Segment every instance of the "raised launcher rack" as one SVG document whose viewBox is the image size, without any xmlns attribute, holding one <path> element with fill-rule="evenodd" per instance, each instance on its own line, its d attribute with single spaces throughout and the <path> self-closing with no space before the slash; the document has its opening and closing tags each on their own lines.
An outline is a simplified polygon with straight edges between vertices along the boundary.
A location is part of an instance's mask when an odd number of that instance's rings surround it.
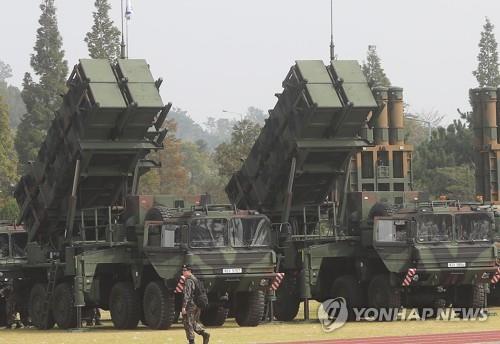
<svg viewBox="0 0 500 344">
<path fill-rule="evenodd" d="M 291 69 L 283 83 L 284 91 L 278 95 L 278 101 L 241 169 L 235 173 L 226 188 L 229 199 L 240 209 L 256 209 L 276 219 L 280 215 L 282 223 L 288 220 L 289 212 L 301 212 L 305 206 L 317 206 L 323 202 L 337 177 L 345 172 L 351 153 L 371 144 L 359 136 L 361 129 L 367 125 L 369 114 L 378 112 L 378 106 L 358 63 L 354 61 L 332 61 L 328 67 L 321 60 L 297 61 Z"/>
<path fill-rule="evenodd" d="M 115 66 L 103 59 L 82 59 L 74 68 L 67 83 L 69 89 L 63 98 L 63 104 L 57 112 L 38 154 L 37 160 L 30 165 L 29 170 L 21 179 L 15 190 L 15 197 L 21 209 L 20 221 L 24 222 L 30 241 L 47 239 L 57 232 L 72 231 L 75 212 L 81 209 L 97 207 L 123 206 L 126 195 L 135 192 L 137 175 L 156 164 L 151 161 L 143 160 L 150 151 L 161 149 L 166 132 L 162 127 L 171 105 L 164 106 L 158 90 L 162 80 L 155 81 L 145 60 L 135 59 L 119 60 Z"/>
</svg>

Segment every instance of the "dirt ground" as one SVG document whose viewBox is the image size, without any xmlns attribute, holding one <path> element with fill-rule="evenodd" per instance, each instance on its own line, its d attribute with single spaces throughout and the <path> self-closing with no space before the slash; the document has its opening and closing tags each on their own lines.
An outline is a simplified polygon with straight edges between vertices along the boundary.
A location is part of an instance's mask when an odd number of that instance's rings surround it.
<svg viewBox="0 0 500 344">
<path fill-rule="evenodd" d="M 297 320 L 291 323 L 276 323 L 261 325 L 255 328 L 241 328 L 230 318 L 222 328 L 210 328 L 211 343 L 228 344 L 251 343 L 273 343 L 299 341 L 395 336 L 447 333 L 461 333 L 477 331 L 488 331 L 500 329 L 500 308 L 490 308 L 491 314 L 487 320 L 480 322 L 448 321 L 426 320 L 428 321 L 388 322 L 381 323 L 373 322 L 349 323 L 331 333 L 323 333 L 319 324 L 314 320 L 307 322 Z M 91 328 L 83 332 L 60 331 L 56 329 L 48 331 L 41 331 L 33 329 L 0 330 L 0 344 L 90 344 L 94 343 L 105 344 L 177 344 L 186 343 L 184 331 L 181 324 L 177 324 L 167 331 L 153 331 L 141 326 L 137 330 L 119 331 L 113 329 L 111 321 L 106 319 L 103 326 Z M 315 304 L 311 308 L 311 317 L 315 317 Z M 201 343 L 201 338 L 197 338 L 197 343 Z M 104 313 L 103 318 L 108 317 Z"/>
</svg>

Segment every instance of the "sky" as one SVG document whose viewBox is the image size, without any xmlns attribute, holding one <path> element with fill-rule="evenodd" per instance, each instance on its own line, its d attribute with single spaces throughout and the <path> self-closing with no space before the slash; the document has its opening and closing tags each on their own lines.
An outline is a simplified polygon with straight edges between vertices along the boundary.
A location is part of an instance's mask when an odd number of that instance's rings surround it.
<svg viewBox="0 0 500 344">
<path fill-rule="evenodd" d="M 155 77 L 164 77 L 161 94 L 164 101 L 184 110 L 197 122 L 204 123 L 207 117 L 239 117 L 250 105 L 266 110 L 273 108 L 276 101 L 274 94 L 282 91 L 281 83 L 296 59 L 329 59 L 330 23 L 330 0 L 132 0 L 135 14 L 129 24 L 129 58 L 146 58 Z M 402 87 L 411 113 L 427 113 L 436 111 L 445 116 L 444 124 L 458 117 L 456 109 L 469 110 L 468 89 L 477 85 L 472 73 L 477 65 L 478 43 L 486 16 L 496 25 L 495 32 L 500 40 L 500 0 L 419 0 L 334 0 L 334 32 L 336 52 L 339 59 L 354 59 L 362 62 L 365 58 L 368 45 L 376 45 L 384 67 L 393 85 Z M 14 73 L 11 83 L 20 87 L 24 73 L 31 70 L 29 62 L 35 40 L 38 24 L 40 0 L 2 1 L 2 19 L 0 25 L 2 46 L 0 59 L 11 65 Z M 69 66 L 75 65 L 79 58 L 88 57 L 87 46 L 83 40 L 92 25 L 93 0 L 56 0 L 59 27 Z M 109 0 L 113 7 L 112 16 L 117 25 L 120 21 L 120 0 Z"/>
</svg>

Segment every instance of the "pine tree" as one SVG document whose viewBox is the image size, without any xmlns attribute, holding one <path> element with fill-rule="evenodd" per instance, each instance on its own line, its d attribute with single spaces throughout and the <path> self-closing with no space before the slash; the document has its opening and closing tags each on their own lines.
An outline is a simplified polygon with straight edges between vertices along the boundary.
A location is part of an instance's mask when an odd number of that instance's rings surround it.
<svg viewBox="0 0 500 344">
<path fill-rule="evenodd" d="M 381 60 L 376 51 L 376 46 L 372 45 L 368 45 L 367 58 L 362 67 L 363 73 L 364 73 L 370 87 L 379 86 L 390 86 L 391 84 L 382 67 Z"/>
<path fill-rule="evenodd" d="M 91 31 L 86 34 L 85 41 L 88 46 L 89 54 L 91 58 L 106 58 L 115 61 L 120 57 L 120 30 L 115 26 L 108 13 L 111 8 L 107 0 L 96 0 L 95 2 L 96 12 L 93 12 L 94 23 L 91 29 Z"/>
<path fill-rule="evenodd" d="M 12 187 L 17 181 L 17 157 L 14 148 L 13 138 L 9 123 L 9 117 L 8 108 L 3 98 L 0 95 L 0 135 L 1 139 L 0 146 L 0 219 L 5 220 L 11 220 L 17 218 L 18 209 L 16 203 L 11 195 Z"/>
<path fill-rule="evenodd" d="M 500 79 L 498 57 L 497 47 L 498 45 L 493 31 L 495 26 L 490 22 L 489 18 L 486 18 L 486 22 L 483 27 L 483 31 L 481 33 L 481 38 L 479 44 L 480 51 L 477 57 L 478 61 L 478 65 L 477 70 L 473 71 L 473 74 L 476 78 L 480 87 L 488 86 L 497 87 L 500 83 Z"/>
<path fill-rule="evenodd" d="M 1 190 L 0 198 L 7 194 L 10 194 L 11 185 L 16 182 L 17 176 L 16 172 L 17 164 L 17 157 L 14 148 L 13 136 L 9 124 L 9 115 L 7 106 L 3 99 L 0 95 L 0 135 L 1 139 L 0 146 L 0 192 Z"/>
<path fill-rule="evenodd" d="M 35 53 L 31 55 L 31 65 L 39 81 L 35 82 L 29 72 L 24 75 L 22 97 L 28 111 L 22 118 L 18 128 L 15 140 L 15 146 L 21 163 L 34 160 L 54 116 L 54 112 L 60 107 L 62 99 L 60 95 L 65 93 L 66 88 L 65 82 L 68 71 L 67 62 L 64 58 L 64 50 L 62 50 L 62 40 L 58 28 L 54 0 L 43 0 L 40 6 L 42 13 L 39 20 L 40 26 L 37 31 L 37 38 L 34 48 Z"/>
</svg>

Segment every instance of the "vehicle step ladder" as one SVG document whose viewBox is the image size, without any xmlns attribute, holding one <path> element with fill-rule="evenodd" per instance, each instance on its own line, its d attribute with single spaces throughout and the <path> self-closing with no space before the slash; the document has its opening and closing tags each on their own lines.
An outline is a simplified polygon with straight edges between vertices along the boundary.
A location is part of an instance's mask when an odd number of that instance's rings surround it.
<svg viewBox="0 0 500 344">
<path fill-rule="evenodd" d="M 57 279 L 58 264 L 53 260 L 47 274 L 47 279 L 48 279 L 46 291 L 46 296 L 43 309 L 43 318 L 46 325 L 48 324 L 50 310 L 53 297 L 54 290 L 56 285 Z"/>
</svg>

